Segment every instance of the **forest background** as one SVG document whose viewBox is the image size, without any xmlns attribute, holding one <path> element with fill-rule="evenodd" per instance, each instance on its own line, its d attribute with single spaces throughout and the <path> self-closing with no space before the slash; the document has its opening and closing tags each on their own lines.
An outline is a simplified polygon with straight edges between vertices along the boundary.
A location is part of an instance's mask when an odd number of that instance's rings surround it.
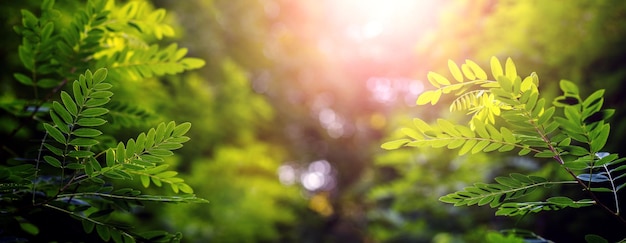
<svg viewBox="0 0 626 243">
<path fill-rule="evenodd" d="M 385 1 L 196 0 L 182 1 L 156 0 L 145 4 L 167 10 L 166 21 L 174 27 L 176 35 L 159 40 L 164 44 L 174 42 L 189 49 L 188 55 L 204 59 L 207 64 L 199 70 L 137 82 L 129 81 L 116 90 L 116 97 L 131 102 L 144 112 L 137 122 L 129 122 L 116 137 L 125 140 L 163 121 L 191 122 L 190 140 L 171 162 L 200 197 L 209 200 L 210 204 L 148 205 L 137 213 L 133 222 L 146 229 L 162 228 L 182 232 L 186 242 L 224 241 L 249 242 L 269 241 L 330 242 L 433 242 L 476 241 L 488 232 L 514 227 L 531 230 L 545 238 L 559 242 L 577 241 L 587 234 L 599 234 L 614 240 L 624 238 L 606 217 L 593 210 L 544 212 L 533 217 L 507 219 L 495 216 L 492 208 L 455 208 L 436 201 L 441 196 L 476 181 L 487 181 L 494 176 L 516 171 L 548 173 L 544 161 L 510 155 L 478 154 L 459 158 L 445 150 L 381 150 L 381 143 L 397 136 L 396 129 L 414 117 L 429 119 L 442 116 L 447 107 L 414 108 L 417 96 L 430 86 L 424 80 L 428 71 L 446 72 L 448 59 L 460 62 L 470 58 L 485 67 L 490 56 L 514 58 L 519 73 L 537 72 L 541 78 L 543 93 L 558 96 L 558 80 L 569 79 L 580 85 L 586 95 L 598 89 L 606 89 L 604 106 L 616 109 L 607 150 L 620 153 L 626 131 L 624 102 L 621 96 L 626 78 L 626 4 L 621 1 L 509 1 L 505 0 Z M 39 10 L 40 0 L 0 2 L 0 52 L 2 59 L 0 102 L 8 103 L 25 88 L 14 79 L 13 73 L 23 71 L 16 49 L 21 40 L 12 27 L 21 23 L 20 9 Z M 55 7 L 67 15 L 85 6 L 81 1 L 58 1 Z M 1 134 L 8 134 L 17 122 L 2 113 L 0 125 Z M 28 140 L 32 134 L 20 134 L 16 139 Z M 71 226 L 55 224 L 62 231 Z"/>
</svg>

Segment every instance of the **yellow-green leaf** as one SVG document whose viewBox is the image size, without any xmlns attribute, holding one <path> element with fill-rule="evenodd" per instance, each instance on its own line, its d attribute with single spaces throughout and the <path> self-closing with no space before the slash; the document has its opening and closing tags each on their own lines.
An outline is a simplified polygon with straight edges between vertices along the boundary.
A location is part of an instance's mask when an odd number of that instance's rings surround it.
<svg viewBox="0 0 626 243">
<path fill-rule="evenodd" d="M 140 177 L 139 175 L 141 183 L 145 188 L 149 187 L 150 183 L 150 178 L 148 176 L 144 175 L 140 175 Z"/>
<path fill-rule="evenodd" d="M 462 64 L 461 68 L 465 77 L 466 77 L 470 80 L 475 80 L 476 78 L 476 76 L 471 69 L 468 64 Z"/>
<path fill-rule="evenodd" d="M 423 105 L 429 103 L 430 103 L 433 98 L 434 94 L 434 91 L 426 91 L 419 95 L 419 96 L 416 103 L 418 105 Z"/>
<path fill-rule="evenodd" d="M 517 78 L 517 74 L 516 67 L 512 59 L 511 58 L 507 58 L 505 65 L 505 76 L 510 80 L 514 80 Z"/>
<path fill-rule="evenodd" d="M 492 56 L 490 62 L 493 77 L 497 80 L 498 77 L 503 75 L 502 65 L 501 64 L 498 59 L 494 56 Z"/>
<path fill-rule="evenodd" d="M 427 76 L 428 79 L 434 86 L 439 88 L 440 86 L 438 85 L 449 85 L 451 84 L 448 79 L 437 73 L 433 72 L 429 72 Z"/>
<path fill-rule="evenodd" d="M 483 80 L 487 80 L 487 75 L 485 71 L 477 64 L 474 62 L 470 60 L 466 60 L 466 63 L 473 72 L 478 79 Z"/>
<path fill-rule="evenodd" d="M 477 144 L 477 140 L 467 140 L 460 150 L 459 151 L 458 155 L 463 155 L 467 153 Z"/>
<path fill-rule="evenodd" d="M 448 60 L 448 65 L 449 69 L 455 80 L 459 82 L 463 82 L 463 75 L 457 64 L 453 61 L 452 60 Z"/>
</svg>

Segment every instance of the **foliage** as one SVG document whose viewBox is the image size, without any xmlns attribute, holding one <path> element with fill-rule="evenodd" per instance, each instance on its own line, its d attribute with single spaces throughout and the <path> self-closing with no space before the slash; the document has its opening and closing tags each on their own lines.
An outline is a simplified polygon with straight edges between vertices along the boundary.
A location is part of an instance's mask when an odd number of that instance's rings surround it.
<svg viewBox="0 0 626 243">
<path fill-rule="evenodd" d="M 3 144 L 3 163 L 0 167 L 2 214 L 2 239 L 22 241 L 28 239 L 47 240 L 85 240 L 80 236 L 50 231 L 63 225 L 37 223 L 42 218 L 59 212 L 80 222 L 85 233 L 95 235 L 104 241 L 126 242 L 145 241 L 180 241 L 181 234 L 162 231 L 138 232 L 120 220 L 123 212 L 134 212 L 145 203 L 206 203 L 207 201 L 195 196 L 191 187 L 173 170 L 168 170 L 169 165 L 165 160 L 190 139 L 185 134 L 192 128 L 190 123 L 164 122 L 124 142 L 117 142 L 113 135 L 117 126 L 107 126 L 111 120 L 125 118 L 125 124 L 142 122 L 138 119 L 148 117 L 147 112 L 119 103 L 111 105 L 116 86 L 127 80 L 140 81 L 151 77 L 178 73 L 204 66 L 204 60 L 185 57 L 187 51 L 173 43 L 164 49 L 150 41 L 173 35 L 173 29 L 162 21 L 166 12 L 162 9 L 153 10 L 147 3 L 135 1 L 117 7 L 113 1 L 88 1 L 84 8 L 71 15 L 65 15 L 54 7 L 54 1 L 48 0 L 41 3 L 40 18 L 28 10 L 22 10 L 22 25 L 14 28 L 22 37 L 22 42 L 17 51 L 24 70 L 13 75 L 18 82 L 33 89 L 32 98 L 12 97 L 3 99 L 1 106 L 11 119 L 22 119 L 4 141 L 15 140 L 16 144 Z M 168 185 L 173 193 L 150 195 L 122 184 L 126 180 L 139 181 L 144 187 Z M 39 137 L 34 149 L 21 146 L 17 135 L 21 130 L 34 131 Z M 66 23 L 62 17 L 71 16 Z M 5 158 L 4 153 L 11 155 Z"/>
<path fill-rule="evenodd" d="M 474 62 L 469 60 L 460 66 L 449 60 L 448 65 L 454 80 L 450 81 L 442 75 L 432 72 L 428 76 L 428 80 L 437 89 L 423 92 L 416 101 L 418 105 L 437 104 L 443 95 L 453 95 L 458 98 L 451 103 L 450 109 L 467 111 L 471 118 L 467 125 L 457 124 L 445 119 L 438 119 L 434 125 L 415 117 L 412 126 L 401 128 L 406 137 L 385 143 L 381 146 L 386 149 L 396 149 L 403 146 L 459 149 L 458 155 L 497 151 L 502 152 L 517 150 L 520 157 L 530 154 L 537 158 L 552 158 L 570 177 L 570 181 L 556 176 L 552 178 L 516 173 L 495 178 L 495 184 L 476 183 L 461 190 L 441 197 L 441 201 L 459 206 L 470 205 L 487 205 L 498 209 L 496 215 L 507 216 L 526 215 L 548 210 L 560 210 L 566 208 L 577 208 L 596 205 L 625 224 L 625 220 L 620 216 L 619 193 L 626 183 L 623 179 L 626 166 L 622 164 L 626 159 L 603 151 L 610 132 L 610 125 L 607 121 L 615 110 L 602 108 L 604 90 L 598 90 L 584 99 L 575 83 L 561 79 L 560 86 L 563 94 L 553 100 L 552 106 L 545 98 L 540 96 L 538 76 L 534 73 L 522 79 L 517 73 L 516 65 L 508 58 L 503 68 L 498 58 L 492 57 L 491 62 L 491 72 L 493 80 L 488 79 L 487 73 Z M 574 184 L 580 186 L 587 194 L 587 198 L 575 200 L 565 196 L 556 196 L 537 201 L 523 198 L 535 189 L 544 189 L 557 184 Z M 612 201 L 599 200 L 605 192 L 611 195 Z"/>
</svg>

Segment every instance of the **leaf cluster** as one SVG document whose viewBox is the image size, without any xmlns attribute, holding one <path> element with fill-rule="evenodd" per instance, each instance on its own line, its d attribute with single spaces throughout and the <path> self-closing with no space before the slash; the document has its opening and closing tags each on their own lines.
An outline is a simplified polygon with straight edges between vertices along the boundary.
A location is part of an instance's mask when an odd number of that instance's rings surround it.
<svg viewBox="0 0 626 243">
<path fill-rule="evenodd" d="M 104 241 L 125 242 L 147 241 L 152 242 L 175 242 L 181 239 L 181 234 L 162 231 L 138 232 L 133 228 L 118 221 L 118 214 L 134 212 L 146 202 L 161 203 L 208 203 L 192 194 L 194 190 L 165 162 L 167 158 L 174 155 L 173 151 L 182 147 L 190 138 L 184 135 L 192 128 L 190 123 L 163 122 L 136 137 L 119 143 L 109 133 L 111 129 L 105 127 L 113 120 L 120 125 L 140 123 L 153 115 L 132 105 L 111 101 L 114 96 L 113 87 L 123 80 L 141 80 L 146 78 L 178 73 L 204 66 L 204 60 L 186 57 L 187 51 L 174 43 L 165 48 L 150 42 L 174 35 L 173 28 L 164 22 L 165 13 L 163 9 L 154 10 L 144 2 L 130 2 L 117 7 L 113 0 L 88 0 L 83 9 L 72 14 L 68 22 L 60 21 L 61 11 L 54 9 L 54 0 L 46 0 L 41 3 L 41 17 L 22 9 L 22 23 L 14 29 L 23 38 L 17 52 L 26 71 L 14 73 L 14 78 L 21 84 L 33 87 L 34 99 L 14 103 L 23 105 L 19 110 L 30 110 L 29 115 L 36 125 L 27 127 L 43 134 L 33 155 L 29 150 L 10 152 L 18 157 L 0 165 L 0 198 L 3 224 L 16 224 L 26 233 L 35 236 L 47 225 L 36 225 L 28 221 L 26 216 L 48 210 L 61 212 L 80 221 L 86 234 L 95 234 Z M 135 181 L 144 187 L 168 185 L 172 192 L 164 195 L 147 195 L 119 181 Z M 14 237 L 23 233 L 2 230 L 0 237 Z M 19 125 L 8 138 L 28 125 L 24 123 Z M 12 112 L 16 116 L 27 117 L 25 112 Z M 38 93 L 43 89 L 49 94 L 42 98 Z M 3 145 L 3 149 L 10 150 L 10 145 Z"/>
<path fill-rule="evenodd" d="M 534 73 L 524 78 L 519 77 L 514 62 L 509 58 L 503 67 L 498 59 L 494 57 L 490 61 L 492 80 L 478 64 L 469 60 L 460 66 L 452 61 L 447 62 L 454 81 L 432 71 L 427 78 L 436 89 L 423 92 L 417 99 L 417 105 L 437 104 L 443 95 L 457 96 L 450 105 L 450 111 L 465 111 L 472 117 L 466 126 L 446 119 L 438 119 L 434 125 L 418 118 L 413 119 L 413 127 L 404 127 L 400 130 L 406 137 L 383 143 L 382 149 L 396 149 L 404 146 L 458 149 L 460 155 L 494 151 L 505 152 L 517 149 L 520 156 L 531 154 L 538 158 L 552 158 L 570 175 L 573 181 L 563 181 L 556 178 L 553 182 L 541 177 L 514 173 L 507 177 L 496 177 L 493 184 L 477 183 L 460 191 L 443 196 L 439 200 L 456 206 L 487 205 L 498 208 L 496 215 L 509 216 L 524 215 L 543 211 L 598 205 L 626 224 L 625 220 L 619 216 L 620 210 L 618 192 L 626 185 L 623 161 L 617 154 L 602 152 L 610 133 L 610 125 L 607 121 L 614 113 L 614 109 L 602 109 L 604 90 L 598 90 L 585 98 L 581 97 L 578 87 L 572 81 L 560 80 L 560 87 L 563 93 L 551 103 L 540 95 L 538 76 Z M 524 201 L 523 197 L 533 190 L 556 184 L 577 184 L 587 192 L 588 198 L 576 200 L 561 196 L 548 198 L 544 201 Z M 597 193 L 609 193 L 613 195 L 613 203 L 601 202 Z"/>
</svg>

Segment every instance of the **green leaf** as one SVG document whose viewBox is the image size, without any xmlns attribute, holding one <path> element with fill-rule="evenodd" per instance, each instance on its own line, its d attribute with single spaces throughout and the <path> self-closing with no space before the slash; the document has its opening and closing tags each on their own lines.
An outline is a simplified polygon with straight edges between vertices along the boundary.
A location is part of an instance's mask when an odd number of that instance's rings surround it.
<svg viewBox="0 0 626 243">
<path fill-rule="evenodd" d="M 77 170 L 81 170 L 85 168 L 86 167 L 82 164 L 76 163 L 70 163 L 66 165 L 65 168 L 70 169 Z M 90 156 L 93 155 L 92 153 Z M 87 155 L 86 157 L 88 157 Z"/>
<path fill-rule="evenodd" d="M 23 74 L 19 73 L 14 73 L 14 78 L 16 79 L 21 83 L 25 85 L 29 85 L 30 86 L 34 84 L 33 80 L 29 77 Z"/>
<path fill-rule="evenodd" d="M 49 156 L 44 156 L 44 160 L 49 164 L 54 167 L 60 168 L 62 167 L 62 163 L 57 159 L 55 157 Z"/>
<path fill-rule="evenodd" d="M 585 235 L 585 241 L 588 243 L 609 243 L 609 241 L 602 237 L 598 235 L 592 234 L 587 234 L 589 235 Z"/>
<path fill-rule="evenodd" d="M 106 163 L 107 167 L 111 167 L 115 165 L 115 153 L 113 149 L 108 149 L 106 152 Z"/>
<path fill-rule="evenodd" d="M 501 127 L 500 131 L 503 138 L 507 143 L 510 143 L 515 144 L 517 141 L 515 137 L 511 131 L 507 128 L 505 127 Z"/>
<path fill-rule="evenodd" d="M 179 137 L 184 135 L 189 131 L 191 127 L 191 123 L 187 122 L 180 124 L 174 129 L 172 133 L 172 137 Z"/>
<path fill-rule="evenodd" d="M 100 108 L 96 107 L 98 108 L 93 108 L 85 109 L 80 115 L 84 117 L 95 117 L 103 115 L 107 113 L 108 113 L 109 110 L 105 108 Z"/>
<path fill-rule="evenodd" d="M 534 156 L 538 158 L 551 158 L 555 156 L 555 155 L 552 151 L 548 150 L 545 150 L 541 152 L 535 154 Z"/>
<path fill-rule="evenodd" d="M 71 114 L 67 111 L 65 107 L 62 106 L 59 102 L 55 101 L 54 101 L 52 105 L 53 110 L 61 117 L 66 124 L 72 124 L 73 120 Z"/>
<path fill-rule="evenodd" d="M 193 189 L 188 185 L 183 183 L 179 184 L 178 183 L 178 188 L 184 193 L 190 194 L 193 193 Z"/>
<path fill-rule="evenodd" d="M 87 102 L 83 105 L 86 107 L 96 107 L 101 106 L 108 103 L 111 100 L 108 98 L 103 98 L 101 99 L 91 99 L 87 100 Z"/>
<path fill-rule="evenodd" d="M 39 233 L 39 228 L 35 225 L 31 223 L 25 222 L 20 222 L 20 228 L 25 232 L 31 235 L 38 235 Z"/>
<path fill-rule="evenodd" d="M 148 188 L 150 184 L 150 178 L 146 175 L 140 175 L 140 180 L 142 185 L 146 188 Z"/>
<path fill-rule="evenodd" d="M 605 125 L 597 129 L 600 129 L 599 133 L 593 138 L 590 144 L 590 150 L 594 152 L 599 151 L 603 150 L 602 149 L 605 145 L 608 139 L 610 131 L 610 126 L 609 124 L 605 124 Z"/>
<path fill-rule="evenodd" d="M 463 155 L 469 152 L 477 143 L 477 141 L 475 140 L 467 140 L 458 153 L 459 155 Z"/>
<path fill-rule="evenodd" d="M 126 154 L 125 158 L 132 158 L 130 157 L 134 156 L 135 146 L 135 142 L 133 138 L 129 139 L 126 145 Z"/>
<path fill-rule="evenodd" d="M 88 220 L 82 220 L 82 225 L 85 232 L 89 234 L 90 233 L 94 230 L 95 226 L 96 225 L 92 222 Z"/>
<path fill-rule="evenodd" d="M 471 152 L 473 154 L 475 154 L 482 151 L 484 149 L 490 144 L 490 142 L 486 140 L 481 140 L 474 146 Z"/>
<path fill-rule="evenodd" d="M 159 178 L 168 178 L 176 176 L 179 173 L 175 171 L 164 171 L 166 172 L 162 172 L 156 175 L 155 176 Z"/>
<path fill-rule="evenodd" d="M 155 143 L 159 143 L 164 139 L 165 135 L 166 127 L 165 123 L 161 123 L 157 126 L 156 131 L 154 138 Z"/>
<path fill-rule="evenodd" d="M 453 123 L 444 119 L 437 119 L 437 123 L 443 131 L 455 137 L 461 137 L 461 135 L 459 131 L 457 131 Z"/>
<path fill-rule="evenodd" d="M 590 153 L 586 148 L 578 146 L 565 146 L 567 147 L 562 147 L 572 155 L 577 156 L 582 156 L 589 155 Z"/>
<path fill-rule="evenodd" d="M 119 142 L 116 148 L 115 153 L 116 157 L 114 158 L 120 163 L 124 163 L 126 156 L 126 151 L 123 143 L 121 142 Z"/>
<path fill-rule="evenodd" d="M 108 83 L 99 83 L 95 85 L 94 85 L 93 89 L 96 90 L 101 91 L 110 89 L 114 86 Z"/>
<path fill-rule="evenodd" d="M 44 128 L 53 139 L 60 143 L 64 144 L 66 143 L 66 139 L 64 135 L 56 128 L 49 124 L 45 123 L 43 124 Z"/>
<path fill-rule="evenodd" d="M 82 90 L 79 82 L 75 80 L 72 85 L 73 93 L 74 96 L 78 106 L 83 106 L 84 104 L 84 99 L 83 92 Z"/>
<path fill-rule="evenodd" d="M 90 98 L 99 99 L 109 98 L 114 95 L 113 94 L 113 93 L 109 91 L 97 91 L 90 94 Z"/>
<path fill-rule="evenodd" d="M 69 151 L 68 154 L 69 157 L 82 158 L 86 158 L 90 157 L 94 155 L 94 153 L 90 151 L 80 150 L 81 151 L 75 150 L 71 150 L 73 151 Z"/>
<path fill-rule="evenodd" d="M 96 230 L 101 239 L 106 242 L 110 240 L 110 231 L 108 227 L 103 225 L 96 225 Z"/>
<path fill-rule="evenodd" d="M 183 58 L 185 59 L 181 60 L 181 63 L 187 70 L 200 68 L 204 66 L 205 65 L 205 61 L 201 59 L 197 58 Z"/>
<path fill-rule="evenodd" d="M 537 124 L 541 126 L 548 122 L 552 117 L 555 111 L 555 107 L 551 107 L 547 109 L 546 109 L 543 114 L 542 113 L 538 119 Z"/>
<path fill-rule="evenodd" d="M 151 148 L 153 149 L 148 150 L 148 154 L 149 153 L 156 156 L 163 157 L 171 156 L 174 154 L 171 151 L 163 149 Z"/>
<path fill-rule="evenodd" d="M 100 143 L 97 140 L 85 138 L 75 138 L 70 141 L 69 144 L 75 146 L 83 146 L 83 147 L 96 145 L 96 144 Z"/>
<path fill-rule="evenodd" d="M 76 104 L 68 93 L 64 91 L 61 91 L 61 98 L 64 105 L 67 110 L 72 116 L 76 117 L 78 112 L 78 109 Z"/>
<path fill-rule="evenodd" d="M 591 107 L 594 104 L 601 101 L 603 98 L 605 91 L 604 89 L 600 89 L 602 90 L 598 90 L 593 93 L 583 101 L 583 106 L 589 108 L 587 107 Z"/>
<path fill-rule="evenodd" d="M 72 134 L 79 137 L 94 137 L 98 136 L 102 134 L 102 132 L 96 129 L 88 128 L 80 128 L 73 131 Z"/>
<path fill-rule="evenodd" d="M 93 127 L 102 125 L 106 123 L 107 121 L 103 119 L 99 118 L 80 118 L 77 122 L 78 125 L 86 127 Z"/>
<path fill-rule="evenodd" d="M 559 84 L 560 87 L 563 92 L 567 95 L 572 95 L 577 96 L 579 95 L 579 91 L 577 86 L 572 82 L 567 80 L 561 80 Z"/>
<path fill-rule="evenodd" d="M 573 200 L 567 197 L 564 197 L 561 196 L 557 197 L 552 197 L 546 200 L 546 201 L 554 204 L 563 205 L 567 206 L 573 204 L 574 202 Z"/>
<path fill-rule="evenodd" d="M 101 68 L 97 70 L 96 71 L 93 75 L 93 81 L 96 85 L 97 84 L 105 80 L 108 72 L 106 68 Z"/>
</svg>

